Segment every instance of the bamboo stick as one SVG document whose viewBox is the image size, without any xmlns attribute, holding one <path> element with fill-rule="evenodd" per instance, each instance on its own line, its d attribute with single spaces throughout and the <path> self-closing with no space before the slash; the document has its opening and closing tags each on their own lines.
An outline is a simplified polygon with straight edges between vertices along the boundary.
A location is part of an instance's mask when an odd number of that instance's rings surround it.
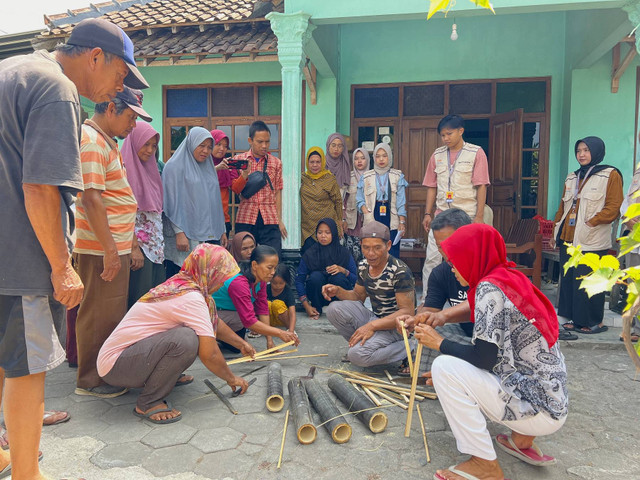
<svg viewBox="0 0 640 480">
<path fill-rule="evenodd" d="M 406 351 L 407 355 L 407 360 L 410 372 L 410 376 L 413 377 L 414 369 L 414 365 L 412 361 L 411 348 L 409 343 L 407 331 L 404 322 L 401 323 L 402 329 L 402 333 Z"/>
<path fill-rule="evenodd" d="M 410 433 L 413 410 L 415 400 L 417 383 L 419 372 L 419 368 L 422 351 L 422 344 L 419 343 L 416 352 L 414 375 L 412 377 L 412 381 L 409 404 L 407 414 L 407 420 L 404 433 L 405 437 L 409 437 Z"/>
<path fill-rule="evenodd" d="M 260 352 L 256 353 L 254 357 L 247 356 L 232 360 L 226 363 L 229 365 L 230 364 L 242 363 L 254 360 L 266 354 L 273 352 L 273 351 L 293 345 L 296 341 L 292 341 L 264 350 Z"/>
<path fill-rule="evenodd" d="M 254 359 L 255 362 L 266 361 L 272 361 L 276 360 L 279 361 L 291 359 L 304 358 L 313 357 L 328 356 L 328 354 L 313 354 L 309 355 L 300 355 L 282 356 L 275 358 L 264 358 L 262 357 L 255 360 Z"/>
<path fill-rule="evenodd" d="M 290 398 L 290 407 L 292 411 L 293 418 L 296 429 L 296 435 L 299 442 L 305 445 L 313 443 L 317 436 L 317 432 L 316 428 L 313 424 L 308 398 L 302 380 L 298 377 L 291 379 L 288 383 L 288 387 Z"/>
<path fill-rule="evenodd" d="M 384 393 L 376 388 L 370 387 L 370 390 L 375 394 L 376 394 L 389 402 L 406 410 L 408 407 L 404 404 Z"/>
<path fill-rule="evenodd" d="M 397 385 L 397 384 L 393 379 L 389 372 L 386 370 L 384 370 L 385 374 L 387 377 L 390 383 Z M 402 394 L 402 396 L 403 400 L 407 403 L 409 402 L 409 398 L 404 394 Z"/>
<path fill-rule="evenodd" d="M 278 463 L 277 465 L 277 469 L 280 469 L 282 460 L 284 446 L 285 444 L 286 433 L 288 424 L 289 414 L 289 410 L 287 410 L 286 413 L 282 439 Z"/>
<path fill-rule="evenodd" d="M 379 407 L 382 406 L 381 402 L 375 396 L 371 391 L 370 389 L 365 386 L 362 386 L 362 387 L 364 391 L 369 397 L 373 402 L 375 405 Z"/>
<path fill-rule="evenodd" d="M 329 432 L 334 442 L 340 444 L 348 442 L 352 434 L 352 430 L 350 426 L 326 391 L 320 385 L 317 380 L 311 378 L 302 380 L 311 403 L 323 422 L 325 422 L 325 427 Z"/>
<path fill-rule="evenodd" d="M 285 402 L 284 400 L 281 365 L 276 362 L 269 365 L 267 376 L 267 390 L 266 407 L 271 412 L 278 412 L 282 410 Z"/>
<path fill-rule="evenodd" d="M 242 363 L 252 362 L 262 360 L 273 357 L 285 355 L 289 353 L 293 353 L 297 352 L 297 348 L 290 350 L 277 352 L 268 354 L 253 358 L 251 357 L 244 357 L 232 360 L 231 360 L 226 364 L 231 365 Z"/>
<path fill-rule="evenodd" d="M 382 384 L 368 381 L 360 380 L 353 378 L 349 378 L 345 380 L 349 381 L 348 382 L 368 387 L 380 388 L 384 388 L 388 390 L 395 391 L 399 393 L 411 393 L 410 389 L 399 386 L 395 386 L 390 384 Z M 416 389 L 416 395 L 431 399 L 437 399 L 437 394 L 432 392 L 427 392 L 422 390 Z"/>
<path fill-rule="evenodd" d="M 357 390 L 356 386 L 349 383 L 340 375 L 334 374 L 328 379 L 328 386 L 340 401 L 346 406 L 350 413 L 354 414 L 359 420 L 367 426 L 372 433 L 379 433 L 385 430 L 388 420 L 386 414 L 382 412 L 372 412 L 371 409 L 376 407 L 366 395 Z"/>
<path fill-rule="evenodd" d="M 424 423 L 419 405 L 416 405 L 416 409 L 418 414 L 419 419 L 422 432 L 423 439 L 425 447 L 427 462 L 428 463 L 430 463 L 430 456 L 426 434 Z"/>
</svg>

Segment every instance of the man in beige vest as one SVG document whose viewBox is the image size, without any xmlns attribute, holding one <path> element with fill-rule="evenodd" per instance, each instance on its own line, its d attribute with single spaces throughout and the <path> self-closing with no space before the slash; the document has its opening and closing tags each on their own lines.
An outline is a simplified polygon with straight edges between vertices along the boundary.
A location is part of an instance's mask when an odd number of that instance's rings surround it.
<svg viewBox="0 0 640 480">
<path fill-rule="evenodd" d="M 490 183 L 489 178 L 487 156 L 481 147 L 463 141 L 464 119 L 457 115 L 447 115 L 439 122 L 438 131 L 445 145 L 436 149 L 429 160 L 423 184 L 428 188 L 423 226 L 429 235 L 423 272 L 423 299 L 426 298 L 428 280 L 432 270 L 442 261 L 430 225 L 434 217 L 442 211 L 452 208 L 459 208 L 469 215 L 474 223 L 489 223 L 486 218 L 489 211 L 485 204 L 486 200 L 487 187 Z"/>
</svg>

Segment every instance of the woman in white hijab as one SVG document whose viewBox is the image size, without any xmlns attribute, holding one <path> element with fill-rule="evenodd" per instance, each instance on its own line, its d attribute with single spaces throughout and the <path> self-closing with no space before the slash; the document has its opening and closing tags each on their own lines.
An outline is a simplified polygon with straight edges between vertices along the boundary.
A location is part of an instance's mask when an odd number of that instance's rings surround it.
<svg viewBox="0 0 640 480">
<path fill-rule="evenodd" d="M 353 152 L 353 167 L 350 178 L 350 184 L 347 189 L 344 198 L 342 223 L 345 241 L 345 245 L 349 250 L 357 264 L 363 257 L 360 247 L 360 230 L 363 224 L 363 214 L 357 207 L 356 197 L 358 184 L 361 178 L 370 168 L 370 156 L 366 149 L 362 148 L 356 148 Z"/>
<path fill-rule="evenodd" d="M 379 143 L 374 150 L 374 169 L 364 173 L 359 181 L 357 191 L 357 208 L 364 214 L 363 225 L 375 220 L 387 226 L 390 230 L 392 243 L 398 233 L 404 234 L 406 227 L 406 202 L 405 189 L 408 185 L 403 174 L 400 170 L 391 168 L 393 164 L 393 154 L 390 146 L 385 143 Z M 390 254 L 395 257 L 399 258 L 399 242 L 391 247 Z"/>
<path fill-rule="evenodd" d="M 227 241 L 224 214 L 222 208 L 219 184 L 212 157 L 213 137 L 209 131 L 201 127 L 192 127 L 183 141 L 164 167 L 163 172 L 165 254 L 166 260 L 167 278 L 177 273 L 188 255 L 199 243 L 219 244 L 226 248 Z"/>
</svg>

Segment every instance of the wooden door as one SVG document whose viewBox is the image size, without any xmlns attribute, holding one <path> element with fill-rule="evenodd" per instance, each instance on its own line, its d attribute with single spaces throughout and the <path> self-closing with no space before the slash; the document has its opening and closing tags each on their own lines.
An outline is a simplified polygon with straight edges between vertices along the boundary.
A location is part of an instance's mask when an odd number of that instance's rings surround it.
<svg viewBox="0 0 640 480">
<path fill-rule="evenodd" d="M 422 185 L 428 162 L 434 150 L 442 144 L 437 130 L 438 120 L 425 119 L 403 120 L 402 129 L 401 153 L 399 161 L 395 167 L 401 170 L 404 174 L 409 186 L 406 193 L 407 201 L 407 229 L 406 238 L 426 238 L 426 233 L 422 227 L 422 223 L 425 207 L 427 188 Z"/>
<path fill-rule="evenodd" d="M 523 110 L 519 109 L 513 111 L 495 115 L 490 118 L 488 162 L 491 186 L 489 188 L 487 202 L 494 212 L 494 226 L 504 237 L 514 222 L 520 218 L 520 181 L 522 132 Z"/>
</svg>

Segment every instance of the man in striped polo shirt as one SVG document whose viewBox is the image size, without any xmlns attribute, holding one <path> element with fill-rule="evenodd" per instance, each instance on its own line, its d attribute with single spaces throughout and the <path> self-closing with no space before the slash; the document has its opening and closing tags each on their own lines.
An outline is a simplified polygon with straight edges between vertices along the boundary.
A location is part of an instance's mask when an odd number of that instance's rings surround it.
<svg viewBox="0 0 640 480">
<path fill-rule="evenodd" d="M 80 147 L 84 190 L 77 198 L 77 237 L 73 255 L 77 270 L 85 287 L 84 296 L 79 308 L 76 323 L 78 358 L 78 369 L 76 394 L 110 398 L 126 393 L 127 389 L 108 385 L 98 376 L 96 362 L 100 348 L 127 312 L 128 287 L 130 269 L 138 269 L 143 265 L 144 259 L 133 233 L 137 208 L 137 203 L 127 179 L 119 149 L 114 137 L 124 139 L 134 129 L 138 115 L 146 121 L 152 120 L 142 108 L 142 93 L 125 87 L 124 91 L 118 93 L 114 101 L 97 104 L 92 118 L 84 122 Z"/>
</svg>

